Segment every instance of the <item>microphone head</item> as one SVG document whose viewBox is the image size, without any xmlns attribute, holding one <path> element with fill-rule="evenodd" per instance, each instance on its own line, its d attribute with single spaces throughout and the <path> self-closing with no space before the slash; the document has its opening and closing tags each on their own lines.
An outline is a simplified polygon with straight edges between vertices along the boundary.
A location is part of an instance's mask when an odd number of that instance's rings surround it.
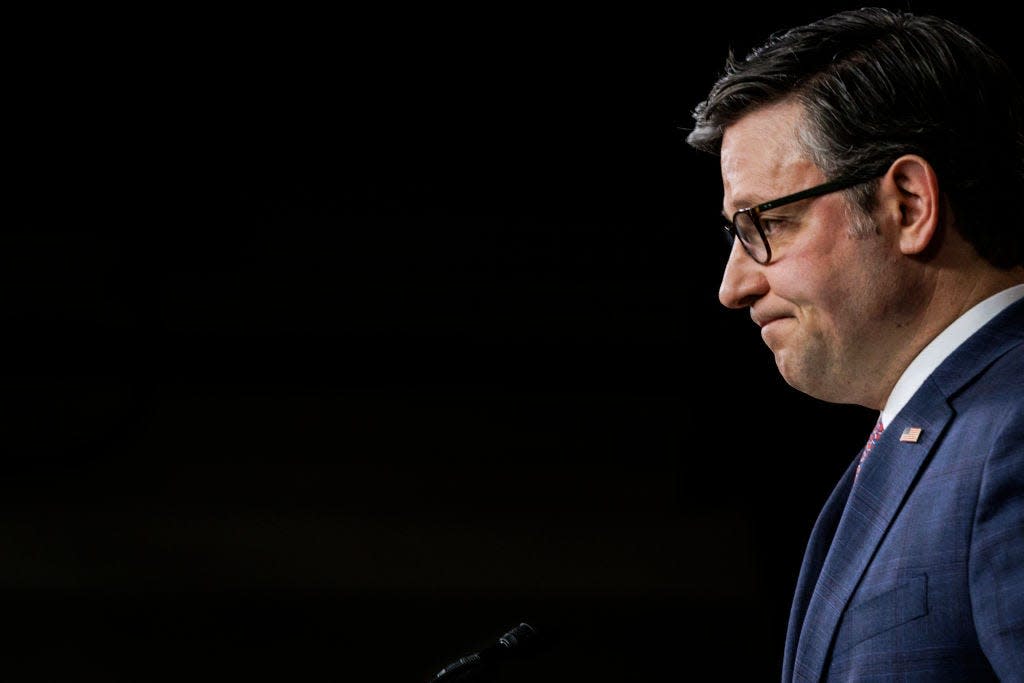
<svg viewBox="0 0 1024 683">
<path fill-rule="evenodd" d="M 525 645 L 536 636 L 536 630 L 527 623 L 523 622 L 506 633 L 498 640 L 498 644 L 502 647 L 508 650 L 516 649 Z"/>
</svg>

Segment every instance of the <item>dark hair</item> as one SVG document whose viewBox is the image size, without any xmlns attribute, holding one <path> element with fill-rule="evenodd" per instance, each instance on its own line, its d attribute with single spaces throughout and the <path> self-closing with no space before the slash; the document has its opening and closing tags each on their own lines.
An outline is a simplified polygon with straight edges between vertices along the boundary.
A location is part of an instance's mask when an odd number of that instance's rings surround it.
<svg viewBox="0 0 1024 683">
<path fill-rule="evenodd" d="M 772 36 L 742 60 L 730 54 L 723 74 L 693 112 L 695 126 L 685 139 L 694 148 L 718 155 L 725 128 L 759 107 L 792 98 L 804 105 L 807 127 L 805 139 L 811 158 L 829 178 L 863 174 L 865 178 L 882 175 L 899 155 L 911 153 L 924 157 L 937 171 L 941 190 L 952 206 L 958 230 L 986 260 L 1003 269 L 1024 264 L 1024 231 L 1013 207 L 1024 198 L 1024 143 L 1021 93 L 1013 70 L 1000 56 L 962 27 L 942 18 L 878 8 L 845 11 Z M 858 198 L 863 209 L 870 207 L 870 198 L 864 192 Z"/>
</svg>

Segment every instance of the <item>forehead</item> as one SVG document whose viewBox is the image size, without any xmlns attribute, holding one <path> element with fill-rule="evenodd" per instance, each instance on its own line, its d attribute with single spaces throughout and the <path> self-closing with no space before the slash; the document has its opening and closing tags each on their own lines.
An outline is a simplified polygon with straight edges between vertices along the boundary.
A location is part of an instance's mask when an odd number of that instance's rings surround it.
<svg viewBox="0 0 1024 683">
<path fill-rule="evenodd" d="M 802 124 L 802 106 L 795 102 L 784 102 L 766 106 L 746 115 L 728 127 L 723 136 L 720 158 L 726 208 L 740 208 L 772 199 L 823 182 L 824 176 L 809 158 L 799 140 L 799 131 Z"/>
</svg>

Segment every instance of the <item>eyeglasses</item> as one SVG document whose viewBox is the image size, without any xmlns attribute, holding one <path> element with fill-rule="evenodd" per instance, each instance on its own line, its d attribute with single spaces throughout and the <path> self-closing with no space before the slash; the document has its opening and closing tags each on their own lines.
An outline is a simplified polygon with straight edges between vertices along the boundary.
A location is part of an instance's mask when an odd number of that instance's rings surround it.
<svg viewBox="0 0 1024 683">
<path fill-rule="evenodd" d="M 759 264 L 768 264 L 771 259 L 771 249 L 766 231 L 759 216 L 765 211 L 806 199 L 817 197 L 851 187 L 867 181 L 863 176 L 857 176 L 835 180 L 776 199 L 736 211 L 731 222 L 723 218 L 723 227 L 731 242 L 738 237 L 746 253 Z"/>
</svg>

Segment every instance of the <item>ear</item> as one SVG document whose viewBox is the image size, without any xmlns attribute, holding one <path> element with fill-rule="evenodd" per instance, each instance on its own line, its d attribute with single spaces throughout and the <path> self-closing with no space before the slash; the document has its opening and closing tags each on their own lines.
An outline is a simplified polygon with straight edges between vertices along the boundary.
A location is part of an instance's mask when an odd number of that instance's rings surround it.
<svg viewBox="0 0 1024 683">
<path fill-rule="evenodd" d="M 924 158 L 917 155 L 904 155 L 893 162 L 882 183 L 882 200 L 886 216 L 893 220 L 898 229 L 898 246 L 903 254 L 910 255 L 923 253 L 934 237 L 938 228 L 940 212 L 940 198 L 937 176 L 933 167 Z"/>
</svg>

